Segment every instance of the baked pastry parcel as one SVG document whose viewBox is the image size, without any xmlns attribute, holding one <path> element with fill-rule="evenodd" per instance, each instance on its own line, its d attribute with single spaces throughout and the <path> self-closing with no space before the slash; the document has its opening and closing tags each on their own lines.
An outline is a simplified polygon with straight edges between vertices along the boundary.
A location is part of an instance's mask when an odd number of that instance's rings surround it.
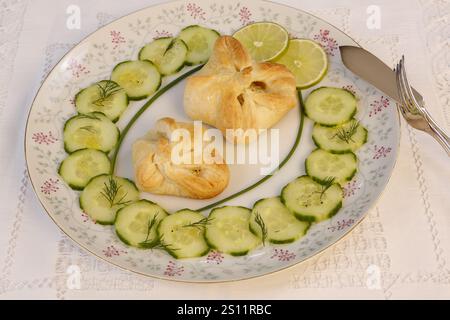
<svg viewBox="0 0 450 320">
<path fill-rule="evenodd" d="M 216 149 L 206 149 L 207 145 L 203 144 L 203 153 L 208 152 L 215 161 L 202 161 L 207 158 L 203 155 L 200 160 L 194 157 L 194 125 L 190 123 L 177 122 L 170 118 L 164 118 L 157 121 L 155 128 L 134 143 L 132 149 L 132 153 L 136 184 L 139 190 L 157 194 L 172 195 L 197 199 L 204 199 L 211 198 L 221 193 L 228 184 L 230 172 L 227 166 Z M 172 134 L 176 129 L 181 129 L 188 135 L 178 135 L 179 139 L 171 140 Z M 172 152 L 176 152 L 174 156 L 179 158 L 172 158 Z M 202 134 L 205 128 L 201 126 Z"/>
<path fill-rule="evenodd" d="M 248 53 L 238 40 L 230 36 L 220 36 L 216 42 L 211 57 L 205 66 L 196 74 L 188 78 L 184 93 L 184 109 L 188 116 L 194 120 L 200 120 L 221 130 L 229 141 L 230 136 L 226 134 L 226 129 L 268 129 L 280 120 L 288 111 L 296 106 L 298 100 L 294 75 L 283 65 L 269 62 L 258 63 L 253 61 Z M 234 141 L 245 142 L 235 138 Z"/>
</svg>

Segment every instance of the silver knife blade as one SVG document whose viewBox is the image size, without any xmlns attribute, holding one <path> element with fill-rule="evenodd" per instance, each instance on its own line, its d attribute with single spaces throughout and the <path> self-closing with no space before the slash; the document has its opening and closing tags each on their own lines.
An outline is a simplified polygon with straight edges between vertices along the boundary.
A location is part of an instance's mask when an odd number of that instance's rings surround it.
<svg viewBox="0 0 450 320">
<path fill-rule="evenodd" d="M 374 55 L 361 47 L 349 46 L 340 46 L 341 59 L 346 67 L 355 74 L 371 84 L 390 97 L 400 103 L 401 101 L 397 88 L 396 75 L 394 71 L 382 61 Z M 419 103 L 423 101 L 423 98 L 416 90 L 412 89 L 416 99 Z"/>
</svg>

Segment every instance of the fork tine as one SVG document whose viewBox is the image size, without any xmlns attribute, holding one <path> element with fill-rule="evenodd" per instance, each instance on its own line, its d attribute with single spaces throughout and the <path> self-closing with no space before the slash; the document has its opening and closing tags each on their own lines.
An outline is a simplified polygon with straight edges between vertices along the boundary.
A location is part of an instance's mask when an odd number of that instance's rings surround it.
<svg viewBox="0 0 450 320">
<path fill-rule="evenodd" d="M 397 85 L 400 99 L 401 99 L 400 108 L 404 116 L 409 110 L 408 105 L 405 98 L 402 86 L 402 83 L 400 73 L 400 67 L 401 69 L 400 63 L 401 62 L 397 63 L 395 70 L 396 74 Z"/>
<path fill-rule="evenodd" d="M 407 86 L 405 82 L 405 77 L 406 75 L 404 71 L 404 57 L 401 57 L 403 58 L 399 61 L 398 68 L 398 76 L 400 87 L 400 91 L 403 103 L 405 104 L 405 107 L 408 111 L 409 112 L 413 114 L 417 114 L 418 110 L 414 105 L 412 101 L 411 102 L 411 98 L 407 93 Z"/>
<path fill-rule="evenodd" d="M 421 111 L 422 106 L 420 105 L 416 99 L 411 87 L 407 79 L 405 63 L 405 59 L 403 55 L 402 57 L 402 64 L 401 73 L 404 80 L 405 85 L 406 89 L 406 93 L 409 99 L 412 103 L 418 110 L 419 111 Z"/>
</svg>

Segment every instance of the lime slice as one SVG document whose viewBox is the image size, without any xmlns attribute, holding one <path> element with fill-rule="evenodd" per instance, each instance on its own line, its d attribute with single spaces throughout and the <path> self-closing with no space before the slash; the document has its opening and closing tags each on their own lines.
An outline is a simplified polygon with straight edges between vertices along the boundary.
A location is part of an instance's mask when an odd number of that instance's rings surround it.
<svg viewBox="0 0 450 320">
<path fill-rule="evenodd" d="M 288 49 L 273 61 L 285 65 L 294 75 L 296 79 L 296 84 L 298 88 L 304 89 L 313 86 L 322 80 L 326 73 L 328 68 L 328 61 L 326 53 L 319 44 L 314 41 L 306 39 L 294 39 L 289 41 Z"/>
<path fill-rule="evenodd" d="M 247 49 L 253 60 L 258 62 L 272 60 L 281 54 L 288 46 L 289 36 L 287 31 L 278 24 L 270 22 L 258 22 L 246 26 L 237 31 L 233 36 Z"/>
</svg>

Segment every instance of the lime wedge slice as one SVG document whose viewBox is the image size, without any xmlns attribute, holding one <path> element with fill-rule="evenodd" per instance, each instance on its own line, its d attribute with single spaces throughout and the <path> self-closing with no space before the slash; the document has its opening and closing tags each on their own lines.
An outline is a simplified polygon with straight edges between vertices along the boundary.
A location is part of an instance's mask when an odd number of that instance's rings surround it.
<svg viewBox="0 0 450 320">
<path fill-rule="evenodd" d="M 289 36 L 287 31 L 278 24 L 270 22 L 258 22 L 246 26 L 237 31 L 233 36 L 247 49 L 253 60 L 258 62 L 267 61 L 274 59 L 282 53 L 288 47 Z"/>
<path fill-rule="evenodd" d="M 316 84 L 322 80 L 326 73 L 328 68 L 328 63 L 327 54 L 319 44 L 314 41 L 306 39 L 294 39 L 289 41 L 288 49 L 275 59 L 274 62 L 284 64 L 294 75 L 296 79 L 297 88 L 303 89 L 308 88 Z"/>
</svg>

